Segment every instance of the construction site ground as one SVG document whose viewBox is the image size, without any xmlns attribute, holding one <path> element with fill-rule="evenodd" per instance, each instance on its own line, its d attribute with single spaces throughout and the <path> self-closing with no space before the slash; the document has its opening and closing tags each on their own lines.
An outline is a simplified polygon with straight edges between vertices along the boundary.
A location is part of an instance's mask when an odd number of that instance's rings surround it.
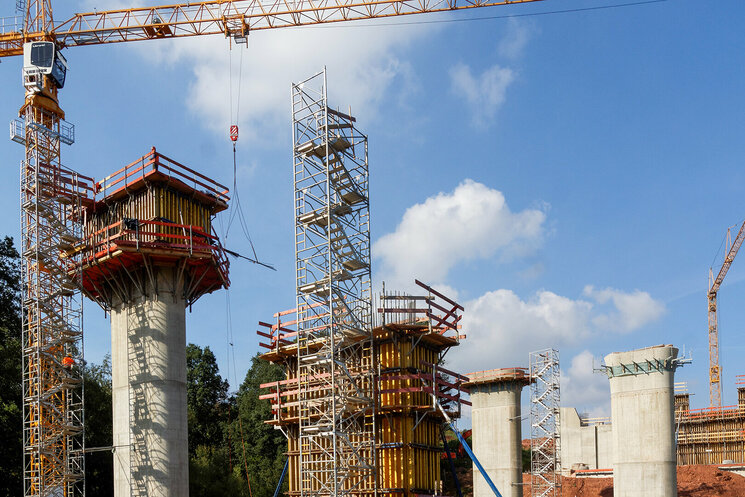
<svg viewBox="0 0 745 497">
<path fill-rule="evenodd" d="M 696 465 L 678 467 L 677 479 L 678 483 L 678 497 L 685 497 L 724 496 L 733 497 L 745 497 L 745 478 L 730 472 L 719 470 L 716 466 Z M 563 477 L 561 497 L 609 497 L 613 495 L 613 478 Z M 524 475 L 524 481 L 529 482 L 529 475 Z M 530 486 L 526 484 L 526 490 L 529 490 Z"/>
<path fill-rule="evenodd" d="M 709 497 L 714 496 L 745 497 L 745 477 L 726 471 L 719 470 L 716 466 L 700 465 L 678 466 L 678 497 Z M 562 482 L 561 497 L 613 497 L 613 478 L 563 477 Z M 463 468 L 463 472 L 459 472 L 459 476 L 463 484 L 463 497 L 472 497 L 471 470 Z M 525 482 L 523 495 L 530 496 L 530 477 L 529 473 L 523 473 L 523 481 Z"/>
</svg>

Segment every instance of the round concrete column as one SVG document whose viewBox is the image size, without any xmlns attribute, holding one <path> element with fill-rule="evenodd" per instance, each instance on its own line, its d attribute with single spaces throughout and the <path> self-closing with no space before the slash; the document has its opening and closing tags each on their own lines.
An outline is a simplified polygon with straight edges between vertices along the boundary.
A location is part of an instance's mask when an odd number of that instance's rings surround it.
<svg viewBox="0 0 745 497">
<path fill-rule="evenodd" d="M 505 497 L 522 497 L 522 446 L 521 423 L 521 392 L 523 387 L 530 382 L 524 369 L 510 368 L 468 374 L 469 382 L 465 384 L 470 390 L 472 406 L 472 439 L 473 451 L 499 491 Z M 474 464 L 473 469 L 473 497 L 493 497 L 493 492 Z"/>
<path fill-rule="evenodd" d="M 111 314 L 112 348 L 112 368 L 114 471 L 115 496 L 182 497 L 188 496 L 188 465 L 185 334 L 185 306 L 180 289 L 164 283 L 173 281 L 171 270 L 157 275 L 160 291 L 149 287 L 145 296 L 138 292 L 130 302 L 116 304 Z"/>
<path fill-rule="evenodd" d="M 678 349 L 669 345 L 652 347 L 626 352 L 612 353 L 605 357 L 606 370 L 610 379 L 613 450 L 614 497 L 677 497 L 675 434 L 674 429 L 674 372 L 677 366 Z"/>
</svg>

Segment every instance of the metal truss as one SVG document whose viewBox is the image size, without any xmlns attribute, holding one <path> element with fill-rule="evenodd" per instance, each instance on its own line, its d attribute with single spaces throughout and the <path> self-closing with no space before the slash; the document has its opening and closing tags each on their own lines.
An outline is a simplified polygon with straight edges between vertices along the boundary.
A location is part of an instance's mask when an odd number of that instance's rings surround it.
<svg viewBox="0 0 745 497">
<path fill-rule="evenodd" d="M 82 298 L 78 289 L 81 275 L 79 262 L 76 257 L 63 257 L 63 253 L 82 238 L 81 200 L 90 191 L 91 183 L 60 164 L 61 121 L 58 115 L 33 105 L 26 105 L 23 115 L 25 130 L 22 142 L 26 148 L 26 156 L 21 165 L 21 231 L 23 290 L 22 299 L 24 431 L 24 496 L 84 496 L 84 483 Z"/>
<path fill-rule="evenodd" d="M 547 349 L 530 353 L 530 376 L 532 380 L 530 391 L 531 395 L 530 415 L 531 433 L 531 496 L 536 497 L 550 496 L 555 497 L 560 495 L 560 482 L 559 477 L 561 470 L 560 451 L 560 381 L 559 352 L 553 349 Z"/>
<path fill-rule="evenodd" d="M 376 491 L 374 382 L 375 364 L 372 337 L 372 315 L 368 183 L 367 137 L 355 127 L 355 118 L 329 108 L 327 103 L 325 70 L 292 87 L 296 271 L 296 291 L 298 331 L 297 345 L 299 404 L 300 495 L 308 496 L 374 495 Z"/>
<path fill-rule="evenodd" d="M 319 0 L 299 0 L 290 4 L 265 0 L 214 0 L 208 1 L 175 3 L 158 7 L 142 7 L 75 14 L 65 21 L 51 25 L 51 16 L 42 17 L 25 31 L 9 33 L 13 36 L 0 37 L 0 57 L 22 55 L 22 42 L 46 39 L 50 33 L 63 47 L 204 35 L 224 35 L 232 37 L 238 42 L 246 39 L 250 32 L 260 30 L 417 14 L 471 9 L 483 7 L 535 2 L 540 0 L 428 0 L 424 1 L 406 0 L 347 0 L 331 3 Z M 42 0 L 30 0 L 30 6 Z"/>
</svg>

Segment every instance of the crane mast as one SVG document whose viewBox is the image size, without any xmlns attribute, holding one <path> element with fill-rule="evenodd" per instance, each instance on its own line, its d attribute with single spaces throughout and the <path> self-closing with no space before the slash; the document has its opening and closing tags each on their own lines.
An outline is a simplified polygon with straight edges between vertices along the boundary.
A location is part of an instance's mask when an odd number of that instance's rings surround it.
<svg viewBox="0 0 745 497">
<path fill-rule="evenodd" d="M 54 23 L 52 0 L 16 0 L 16 8 L 23 13 L 24 23 L 16 31 L 0 32 L 0 58 L 23 55 L 25 100 L 17 118 L 11 122 L 11 139 L 25 147 L 20 180 L 22 274 L 24 496 L 75 497 L 84 496 L 84 450 L 82 304 L 81 263 L 77 256 L 67 251 L 82 240 L 83 201 L 95 194 L 93 181 L 64 166 L 60 157 L 62 144 L 72 145 L 75 139 L 74 126 L 65 121 L 65 114 L 59 104 L 59 91 L 65 84 L 66 62 L 61 49 L 78 46 L 219 34 L 243 42 L 251 31 L 460 10 L 502 5 L 537 2 L 542 0 L 341 0 L 329 3 L 324 0 L 300 0 L 290 3 L 271 0 L 217 0 L 76 14 L 66 21 Z"/>
<path fill-rule="evenodd" d="M 30 45 L 24 57 L 24 77 L 25 99 L 18 118 L 11 123 L 11 138 L 25 147 L 25 154 L 20 170 L 22 301 L 22 331 L 24 496 L 58 496 L 74 497 L 84 495 L 84 478 L 82 300 L 77 288 L 79 277 L 74 258 L 61 258 L 61 251 L 80 240 L 81 199 L 92 184 L 61 164 L 60 151 L 62 143 L 71 144 L 74 140 L 74 129 L 64 122 L 64 113 L 58 104 L 58 91 L 64 84 L 64 76 L 53 72 L 53 63 L 45 65 L 56 58 L 58 67 L 66 67 L 54 44 L 52 5 L 50 0 L 30 0 L 17 5 L 24 8 L 24 33 L 41 33 L 41 43 L 34 52 Z"/>
<path fill-rule="evenodd" d="M 734 241 L 731 243 L 731 234 L 728 228 L 727 243 L 728 249 L 722 265 L 715 279 L 711 268 L 709 273 L 708 308 L 708 327 L 709 349 L 709 373 L 710 407 L 721 407 L 721 371 L 719 355 L 718 318 L 717 295 L 720 287 L 739 250 L 745 239 L 745 222 L 743 222 Z"/>
</svg>

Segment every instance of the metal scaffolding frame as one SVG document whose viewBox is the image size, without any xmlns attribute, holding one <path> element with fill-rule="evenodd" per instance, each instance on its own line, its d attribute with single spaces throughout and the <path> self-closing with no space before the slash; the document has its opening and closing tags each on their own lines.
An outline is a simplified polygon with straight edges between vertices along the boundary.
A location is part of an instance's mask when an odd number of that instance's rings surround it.
<svg viewBox="0 0 745 497">
<path fill-rule="evenodd" d="M 560 495 L 560 483 L 559 476 L 561 472 L 560 451 L 560 379 L 559 352 L 553 348 L 530 353 L 530 377 L 532 381 L 530 389 L 531 400 L 530 409 L 531 439 L 531 496 L 536 497 L 550 496 L 555 497 Z"/>
<path fill-rule="evenodd" d="M 21 165 L 22 336 L 23 344 L 24 496 L 81 496 L 85 495 L 84 478 L 82 297 L 80 292 L 81 274 L 79 257 L 68 252 L 82 237 L 82 200 L 92 192 L 92 181 L 62 166 L 60 162 L 60 143 L 72 144 L 72 126 L 64 122 L 57 113 L 33 104 L 33 99 L 22 109 L 22 119 L 11 123 L 11 139 L 25 146 L 26 153 Z"/>
<path fill-rule="evenodd" d="M 299 414 L 300 496 L 376 495 L 377 489 L 376 467 L 374 381 L 376 366 L 372 337 L 372 295 L 371 291 L 367 137 L 356 128 L 354 117 L 329 108 L 327 102 L 326 70 L 292 86 L 294 199 L 295 221 L 298 385 Z"/>
</svg>

